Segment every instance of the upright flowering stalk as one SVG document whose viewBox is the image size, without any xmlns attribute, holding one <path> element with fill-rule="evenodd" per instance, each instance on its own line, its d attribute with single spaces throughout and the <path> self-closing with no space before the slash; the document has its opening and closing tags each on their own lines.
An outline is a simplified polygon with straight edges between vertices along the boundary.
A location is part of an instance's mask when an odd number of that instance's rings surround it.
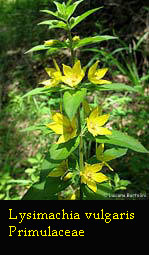
<svg viewBox="0 0 149 255">
<path fill-rule="evenodd" d="M 95 94 L 96 90 L 100 92 L 110 90 L 126 90 L 133 91 L 131 87 L 119 84 L 111 84 L 111 82 L 103 77 L 107 74 L 108 68 L 98 68 L 99 59 L 87 69 L 88 63 L 83 67 L 82 60 L 77 59 L 76 50 L 82 47 L 103 41 L 117 38 L 110 36 L 103 36 L 83 37 L 76 35 L 72 36 L 72 29 L 78 25 L 83 20 L 100 9 L 100 7 L 90 10 L 77 17 L 71 17 L 79 4 L 83 3 L 84 0 L 73 1 L 69 1 L 61 3 L 54 1 L 57 11 L 41 10 L 55 18 L 39 23 L 49 25 L 49 29 L 63 29 L 65 36 L 69 39 L 63 40 L 53 39 L 47 40 L 41 45 L 33 47 L 29 52 L 48 50 L 49 55 L 58 51 L 66 49 L 70 51 L 70 59 L 67 58 L 64 63 L 57 64 L 55 58 L 53 61 L 54 65 L 44 68 L 50 78 L 39 83 L 45 85 L 26 94 L 29 95 L 35 95 L 41 93 L 47 94 L 51 98 L 54 92 L 61 96 L 60 112 L 56 107 L 56 103 L 50 106 L 55 110 L 50 119 L 45 121 L 45 133 L 49 133 L 56 136 L 57 142 L 48 145 L 47 154 L 45 155 L 41 171 L 40 181 L 34 184 L 23 198 L 26 199 L 47 199 L 51 200 L 60 199 L 68 200 L 83 199 L 101 199 L 101 193 L 109 196 L 110 193 L 117 189 L 125 189 L 128 182 L 124 181 L 118 187 L 119 177 L 113 177 L 113 168 L 107 163 L 110 161 L 126 154 L 127 148 L 142 152 L 149 153 L 137 140 L 127 135 L 105 126 L 110 119 L 110 113 L 102 113 L 102 107 L 100 97 L 96 103 L 92 101 L 90 96 Z M 104 150 L 107 145 L 111 144 L 109 149 Z M 59 99 L 53 96 L 52 101 Z M 113 182 L 117 187 L 113 187 Z M 96 156 L 92 155 L 95 151 Z M 91 62 L 88 58 L 87 62 Z M 110 147 L 114 144 L 114 148 Z M 87 100 L 90 99 L 90 104 Z"/>
</svg>

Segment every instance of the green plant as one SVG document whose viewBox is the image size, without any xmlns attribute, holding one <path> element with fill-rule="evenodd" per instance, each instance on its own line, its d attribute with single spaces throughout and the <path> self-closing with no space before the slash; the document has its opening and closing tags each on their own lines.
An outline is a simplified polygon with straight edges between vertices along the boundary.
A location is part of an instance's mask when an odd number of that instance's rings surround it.
<svg viewBox="0 0 149 255">
<path fill-rule="evenodd" d="M 90 10 L 77 17 L 71 17 L 77 7 L 83 0 L 73 2 L 70 0 L 66 3 L 53 2 L 56 6 L 57 11 L 42 10 L 54 18 L 41 22 L 40 25 L 49 25 L 49 29 L 62 29 L 67 37 L 65 40 L 51 39 L 46 41 L 41 45 L 35 46 L 26 53 L 47 50 L 49 55 L 67 48 L 70 53 L 70 65 L 63 64 L 63 72 L 54 58 L 53 65 L 44 69 L 50 77 L 50 79 L 42 81 L 43 87 L 34 89 L 23 96 L 23 98 L 40 94 L 47 95 L 53 93 L 59 94 L 60 106 L 55 112 L 51 112 L 50 122 L 45 125 L 45 129 L 52 131 L 58 138 L 57 142 L 50 145 L 47 153 L 41 167 L 39 167 L 40 173 L 40 177 L 38 182 L 32 185 L 23 198 L 24 199 L 45 199 L 49 200 L 66 199 L 76 199 L 80 200 L 87 199 L 108 199 L 108 195 L 119 189 L 124 190 L 129 183 L 127 180 L 120 180 L 117 174 L 114 178 L 114 186 L 112 180 L 112 168 L 108 162 L 123 156 L 127 153 L 127 148 L 137 152 L 148 153 L 147 149 L 136 139 L 121 132 L 104 126 L 110 117 L 109 113 L 102 113 L 103 107 L 95 102 L 95 108 L 88 102 L 87 97 L 90 93 L 114 90 L 115 91 L 125 91 L 138 92 L 138 86 L 133 87 L 120 83 L 113 83 L 103 79 L 108 70 L 107 68 L 98 69 L 99 60 L 82 68 L 80 60 L 77 59 L 76 50 L 94 43 L 99 43 L 106 40 L 117 39 L 116 37 L 106 35 L 81 38 L 78 36 L 72 36 L 72 30 L 83 20 L 90 15 L 100 10 L 101 7 Z M 88 149 L 94 141 L 96 157 L 91 155 Z M 88 67 L 88 72 L 87 79 L 85 79 Z M 104 148 L 104 143 L 107 148 Z M 31 175 L 31 168 L 29 172 Z M 32 169 L 34 171 L 36 167 Z"/>
</svg>

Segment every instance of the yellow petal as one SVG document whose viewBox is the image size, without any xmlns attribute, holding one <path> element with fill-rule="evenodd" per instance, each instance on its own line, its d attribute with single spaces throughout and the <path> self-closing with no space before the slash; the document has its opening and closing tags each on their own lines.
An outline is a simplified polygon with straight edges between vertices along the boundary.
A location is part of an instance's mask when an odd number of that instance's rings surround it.
<svg viewBox="0 0 149 255">
<path fill-rule="evenodd" d="M 93 173 L 92 178 L 93 180 L 100 183 L 108 180 L 108 177 L 106 176 L 102 173 Z"/>
<path fill-rule="evenodd" d="M 66 140 L 66 136 L 62 135 L 61 135 L 56 143 L 59 144 L 64 143 L 68 141 L 68 137 Z"/>
<path fill-rule="evenodd" d="M 72 73 L 72 68 L 71 67 L 64 64 L 63 65 L 63 72 L 65 76 L 71 76 L 73 72 Z"/>
<path fill-rule="evenodd" d="M 89 117 L 89 121 L 90 119 L 91 121 L 95 119 L 97 116 L 98 118 L 99 112 L 99 108 L 97 106 L 91 113 Z"/>
<path fill-rule="evenodd" d="M 50 77 L 52 77 L 54 73 L 55 71 L 56 73 L 56 69 L 52 68 L 45 68 L 45 70 Z"/>
<path fill-rule="evenodd" d="M 80 173 L 81 177 L 81 183 L 87 184 L 85 183 L 87 183 L 87 179 L 85 175 L 83 174 L 85 173 Z"/>
<path fill-rule="evenodd" d="M 95 128 L 91 126 L 90 122 L 87 118 L 87 127 L 89 132 L 93 134 L 93 136 L 96 136 L 98 133 L 96 129 Z"/>
<path fill-rule="evenodd" d="M 103 115 L 102 115 L 96 118 L 95 121 L 97 124 L 98 122 L 98 126 L 103 126 L 108 120 L 110 116 L 110 114 L 105 114 Z"/>
<path fill-rule="evenodd" d="M 81 68 L 81 64 L 79 60 L 74 64 L 74 65 L 72 69 L 74 73 L 77 73 L 75 74 L 80 75 L 82 70 Z"/>
<path fill-rule="evenodd" d="M 91 180 L 88 180 L 87 182 L 87 186 L 94 192 L 98 191 L 97 190 L 96 182 Z"/>
<path fill-rule="evenodd" d="M 103 164 L 101 163 L 96 163 L 98 164 L 89 165 L 89 164 L 85 166 L 88 172 L 96 173 L 97 172 L 101 170 L 103 166 Z"/>
<path fill-rule="evenodd" d="M 112 135 L 112 132 L 106 128 L 100 127 L 96 129 L 96 133 L 99 135 Z"/>
<path fill-rule="evenodd" d="M 47 88 L 52 86 L 52 79 L 48 79 L 50 80 L 46 80 L 39 83 L 42 84 L 46 87 L 47 87 Z"/>
<path fill-rule="evenodd" d="M 71 87 L 74 87 L 76 83 L 76 80 L 72 81 L 74 80 L 70 77 L 68 76 L 62 76 L 61 78 L 62 82 L 63 82 Z"/>
<path fill-rule="evenodd" d="M 54 64 L 57 71 L 61 74 L 60 68 L 59 67 L 55 59 L 53 59 Z"/>
<path fill-rule="evenodd" d="M 63 179 L 65 181 L 69 180 L 71 177 L 72 179 L 73 173 L 69 172 L 70 173 L 67 173 Z"/>
<path fill-rule="evenodd" d="M 108 70 L 108 68 L 101 68 L 103 69 L 99 69 L 95 72 L 95 76 L 99 77 L 98 78 L 98 79 L 102 79 Z"/>
<path fill-rule="evenodd" d="M 99 61 L 97 60 L 95 64 L 94 64 L 89 68 L 88 75 L 88 76 L 89 81 L 91 77 L 93 77 L 96 71 Z"/>
<path fill-rule="evenodd" d="M 59 113 L 56 113 L 52 115 L 52 117 L 53 121 L 58 122 L 60 124 L 64 123 L 63 122 L 63 114 Z"/>
<path fill-rule="evenodd" d="M 61 125 L 65 127 L 69 127 L 71 125 L 69 119 L 67 117 L 60 113 L 57 113 L 52 116 L 53 121 L 57 122 L 56 123 Z"/>
<path fill-rule="evenodd" d="M 65 143 L 66 142 L 73 138 L 71 134 L 67 133 L 63 134 L 59 137 L 59 138 L 57 142 L 57 144 Z"/>
<path fill-rule="evenodd" d="M 96 78 L 96 83 L 94 82 L 92 83 L 98 84 L 102 84 L 100 85 L 105 84 L 111 84 L 113 82 L 106 80 L 102 80 L 104 79 L 98 80 Z"/>
<path fill-rule="evenodd" d="M 57 134 L 63 134 L 63 125 L 59 124 L 55 122 L 47 124 L 47 127 L 51 129 Z"/>
<path fill-rule="evenodd" d="M 53 78 L 59 82 L 61 81 L 61 72 L 60 74 L 57 70 L 57 72 L 54 72 L 53 77 Z"/>
</svg>

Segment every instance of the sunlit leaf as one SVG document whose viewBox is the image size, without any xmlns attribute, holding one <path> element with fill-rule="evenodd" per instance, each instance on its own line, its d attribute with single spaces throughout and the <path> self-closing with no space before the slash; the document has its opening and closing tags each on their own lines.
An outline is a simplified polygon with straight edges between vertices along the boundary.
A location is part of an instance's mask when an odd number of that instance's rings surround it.
<svg viewBox="0 0 149 255">
<path fill-rule="evenodd" d="M 97 43 L 101 42 L 106 40 L 117 39 L 117 37 L 105 35 L 106 36 L 101 36 L 87 37 L 77 41 L 74 46 L 74 49 L 76 49 L 90 44 Z"/>
<path fill-rule="evenodd" d="M 96 142 L 99 143 L 106 143 L 120 146 L 121 147 L 125 147 L 138 152 L 145 153 L 149 153 L 149 151 L 136 139 L 130 136 L 119 131 L 113 130 L 112 131 L 112 135 L 101 136 L 97 136 L 96 138 Z"/>
<path fill-rule="evenodd" d="M 96 8 L 88 11 L 79 16 L 74 18 L 73 16 L 70 20 L 71 28 L 72 29 L 73 28 L 82 21 L 88 16 L 102 8 L 104 7 L 98 7 L 100 8 Z"/>
<path fill-rule="evenodd" d="M 70 92 L 66 92 L 65 91 L 63 100 L 64 104 L 64 108 L 66 113 L 70 120 L 72 120 L 76 113 L 79 106 L 84 99 L 84 98 L 86 94 L 86 89 L 82 89 L 82 90 L 75 92 L 77 93 L 71 94 Z"/>
</svg>

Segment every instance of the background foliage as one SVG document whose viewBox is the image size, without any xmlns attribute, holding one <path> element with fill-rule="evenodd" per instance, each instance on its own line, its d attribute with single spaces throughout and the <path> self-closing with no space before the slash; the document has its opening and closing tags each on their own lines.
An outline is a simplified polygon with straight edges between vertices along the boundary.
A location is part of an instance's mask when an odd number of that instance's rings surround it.
<svg viewBox="0 0 149 255">
<path fill-rule="evenodd" d="M 53 141 L 43 128 L 43 132 L 38 131 L 38 126 L 47 123 L 50 110 L 59 105 L 60 98 L 55 97 L 48 97 L 43 94 L 39 96 L 21 98 L 24 94 L 34 88 L 39 87 L 38 83 L 46 77 L 44 70 L 44 66 L 50 66 L 52 59 L 48 53 L 36 53 L 24 54 L 28 49 L 39 44 L 43 44 L 44 41 L 52 38 L 60 38 L 65 39 L 65 34 L 59 31 L 55 34 L 54 30 L 48 30 L 47 26 L 38 26 L 36 25 L 48 16 L 40 11 L 42 9 L 54 9 L 54 6 L 50 0 L 0 0 L 0 199 L 20 199 L 30 185 L 38 181 L 39 169 L 42 163 L 44 154 L 50 147 L 50 145 Z M 101 0 L 89 1 L 81 2 L 80 8 L 77 9 L 77 15 L 86 10 L 103 6 L 104 8 L 95 14 L 87 18 L 80 26 L 73 30 L 74 35 L 94 36 L 107 34 L 113 36 L 118 36 L 119 39 L 101 43 L 99 48 L 96 44 L 91 48 L 84 48 L 76 53 L 82 58 L 83 65 L 91 59 L 91 63 L 97 59 L 100 59 L 104 66 L 109 67 L 109 76 L 110 80 L 127 84 L 133 87 L 139 86 L 140 94 L 128 92 L 100 92 L 89 95 L 89 101 L 96 105 L 97 102 L 103 104 L 105 110 L 111 112 L 111 122 L 108 124 L 136 138 L 149 150 L 149 87 L 148 89 L 149 77 L 149 12 L 148 1 L 114 0 L 107 0 L 106 2 Z M 116 171 L 114 181 L 118 196 L 125 193 L 138 194 L 146 194 L 148 197 L 149 189 L 149 160 L 147 154 L 141 154 L 136 152 L 128 151 L 127 155 L 120 159 L 112 160 L 111 165 Z M 67 64 L 69 58 L 68 51 L 64 50 L 59 56 L 62 62 Z M 143 197 L 132 195 L 126 199 L 146 199 Z M 91 143 L 90 148 L 91 155 L 95 154 L 94 147 Z M 37 125 L 37 130 L 31 132 L 31 127 Z M 121 180 L 122 177 L 130 182 L 126 185 L 125 180 Z M 118 199 L 123 199 L 122 195 Z"/>
</svg>

